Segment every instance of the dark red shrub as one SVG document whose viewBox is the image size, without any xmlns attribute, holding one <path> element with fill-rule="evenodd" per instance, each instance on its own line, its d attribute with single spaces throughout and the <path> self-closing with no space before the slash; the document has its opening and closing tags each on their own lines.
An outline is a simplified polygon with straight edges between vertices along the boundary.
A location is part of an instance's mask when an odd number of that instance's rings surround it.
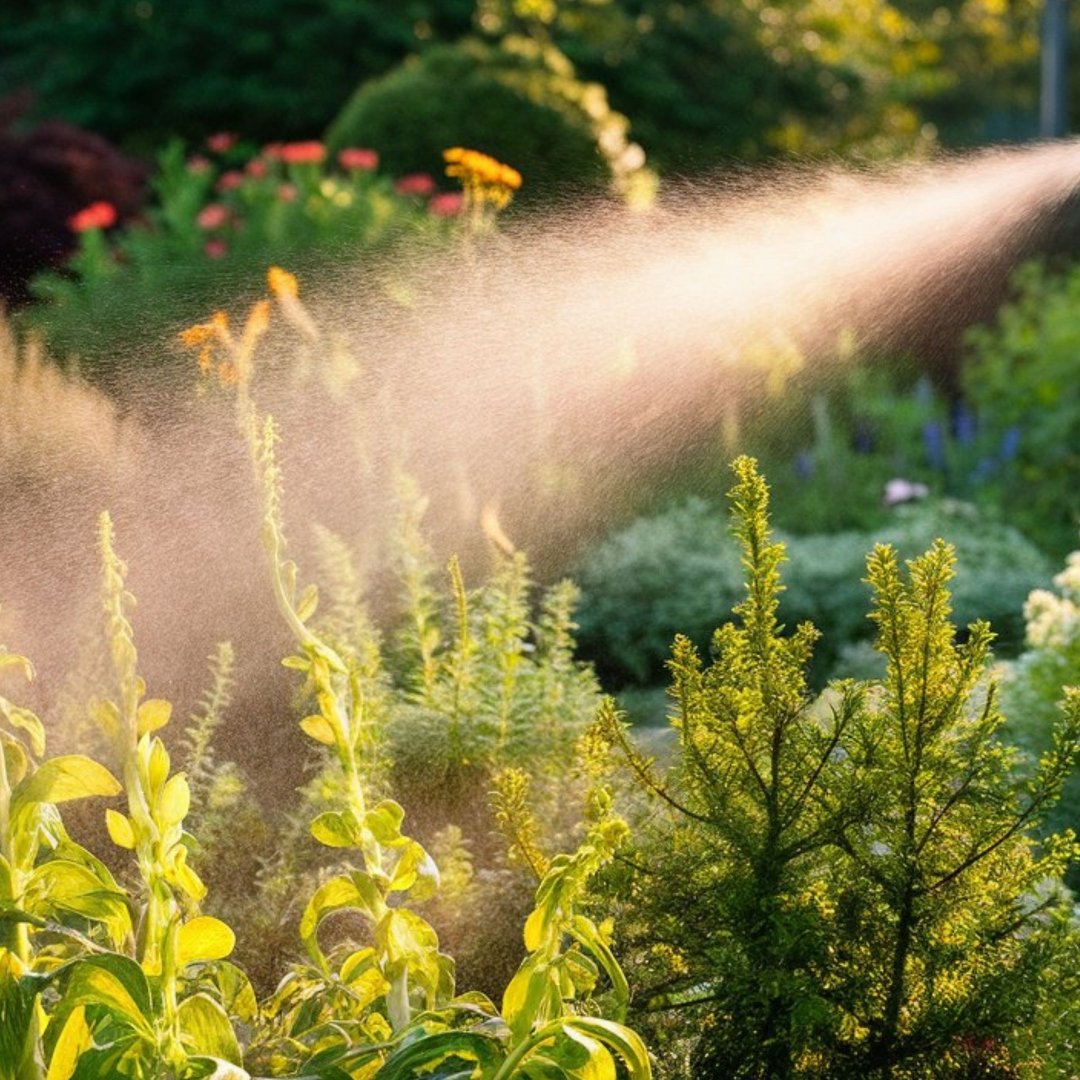
<svg viewBox="0 0 1080 1080">
<path fill-rule="evenodd" d="M 28 282 L 39 271 L 60 266 L 76 246 L 77 236 L 71 224 L 80 212 L 95 204 L 109 204 L 115 209 L 117 223 L 135 216 L 144 201 L 149 170 L 144 165 L 125 156 L 102 137 L 63 122 L 49 121 L 24 132 L 13 129 L 11 111 L 0 108 L 0 261 L 0 298 L 10 304 L 24 303 L 29 299 Z"/>
</svg>

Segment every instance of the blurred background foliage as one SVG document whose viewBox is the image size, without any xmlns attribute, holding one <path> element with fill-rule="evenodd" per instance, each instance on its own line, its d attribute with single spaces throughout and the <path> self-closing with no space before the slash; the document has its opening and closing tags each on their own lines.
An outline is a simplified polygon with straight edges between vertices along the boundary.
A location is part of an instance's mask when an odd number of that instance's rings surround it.
<svg viewBox="0 0 1080 1080">
<path fill-rule="evenodd" d="M 851 150 L 877 157 L 942 141 L 952 144 L 1029 135 L 1034 129 L 1038 9 L 1036 0 L 968 0 L 952 6 L 928 0 L 697 0 L 402 0 L 240 0 L 224 5 L 197 0 L 172 5 L 148 0 L 20 0 L 6 5 L 0 26 L 0 95 L 28 86 L 35 96 L 31 118 L 59 117 L 98 132 L 133 152 L 148 153 L 176 135 L 192 140 L 241 123 L 245 134 L 260 140 L 307 138 L 327 127 L 356 88 L 395 69 L 410 57 L 474 33 L 494 47 L 525 37 L 570 59 L 582 79 L 606 86 L 612 109 L 631 118 L 630 139 L 641 143 L 661 170 L 692 175 L 728 160 L 782 153 L 830 153 Z"/>
</svg>

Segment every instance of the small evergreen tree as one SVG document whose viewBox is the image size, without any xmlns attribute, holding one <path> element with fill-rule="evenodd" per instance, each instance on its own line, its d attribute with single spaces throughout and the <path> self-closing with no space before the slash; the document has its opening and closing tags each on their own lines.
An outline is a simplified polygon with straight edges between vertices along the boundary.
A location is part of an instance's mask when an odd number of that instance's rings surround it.
<svg viewBox="0 0 1080 1080">
<path fill-rule="evenodd" d="M 693 1037 L 667 1041 L 669 1068 L 696 1079 L 1005 1076 L 1008 1048 L 1047 992 L 1044 975 L 1069 937 L 1060 890 L 1051 885 L 1074 852 L 1069 834 L 1036 844 L 1033 834 L 1080 754 L 1080 693 L 1068 691 L 1053 747 L 1032 779 L 1017 790 L 1011 753 L 995 737 L 1003 719 L 984 675 L 992 636 L 985 623 L 970 626 L 966 642 L 957 645 L 948 607 L 954 552 L 940 541 L 903 574 L 891 548 L 877 547 L 868 561 L 878 641 L 889 667 L 882 683 L 838 683 L 814 703 L 804 678 L 817 632 L 805 624 L 787 636 L 776 620 L 783 546 L 769 541 L 767 488 L 751 458 L 738 459 L 731 499 L 747 577 L 747 598 L 713 638 L 713 661 L 706 666 L 686 639 L 676 639 L 671 662 L 677 754 L 665 776 L 635 749 L 618 723 L 608 723 L 608 737 L 620 744 L 639 783 L 666 812 L 651 815 L 651 834 L 629 863 L 641 943 L 636 947 L 644 1008 L 655 1014 L 660 1038 L 670 1016 L 696 1015 Z"/>
</svg>

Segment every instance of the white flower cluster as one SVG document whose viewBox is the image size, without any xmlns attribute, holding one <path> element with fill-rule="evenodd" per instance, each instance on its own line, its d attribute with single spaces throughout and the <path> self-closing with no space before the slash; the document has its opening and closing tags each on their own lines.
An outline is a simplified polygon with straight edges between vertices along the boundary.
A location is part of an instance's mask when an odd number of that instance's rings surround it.
<svg viewBox="0 0 1080 1080">
<path fill-rule="evenodd" d="M 1030 593 L 1024 608 L 1024 614 L 1027 626 L 1026 636 L 1029 647 L 1036 649 L 1061 648 L 1080 634 L 1080 552 L 1073 552 L 1068 556 L 1066 568 L 1054 578 L 1054 583 L 1060 591 L 1060 595 L 1045 589 L 1037 589 Z"/>
</svg>

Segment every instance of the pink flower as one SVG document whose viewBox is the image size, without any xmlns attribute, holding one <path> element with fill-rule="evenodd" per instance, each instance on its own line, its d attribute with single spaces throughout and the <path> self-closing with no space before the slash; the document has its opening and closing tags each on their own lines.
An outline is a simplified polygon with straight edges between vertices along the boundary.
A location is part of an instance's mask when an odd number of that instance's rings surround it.
<svg viewBox="0 0 1080 1080">
<path fill-rule="evenodd" d="M 219 132 L 209 136 L 206 140 L 206 146 L 212 151 L 216 153 L 224 153 L 231 149 L 237 141 L 238 137 L 235 133 L 229 132 Z"/>
<path fill-rule="evenodd" d="M 201 229 L 210 230 L 221 228 L 229 219 L 229 211 L 225 206 L 212 202 L 202 209 L 196 217 L 196 223 Z"/>
<path fill-rule="evenodd" d="M 204 155 L 194 155 L 188 159 L 187 166 L 188 172 L 196 174 L 203 173 L 211 168 L 211 163 Z"/>
<path fill-rule="evenodd" d="M 79 211 L 68 219 L 68 225 L 75 233 L 80 233 L 95 229 L 106 229 L 116 224 L 118 217 L 116 209 L 111 202 L 104 201 L 95 201 Z"/>
<path fill-rule="evenodd" d="M 464 207 L 463 195 L 459 192 L 449 192 L 435 194 L 428 203 L 427 208 L 432 215 L 440 217 L 451 217 L 460 214 Z"/>
<path fill-rule="evenodd" d="M 435 191 L 435 183 L 432 177 L 426 173 L 413 173 L 401 177 L 395 182 L 394 187 L 396 192 L 403 195 L 429 196 Z"/>
<path fill-rule="evenodd" d="M 244 174 L 237 170 L 229 170 L 222 174 L 215 185 L 218 192 L 227 192 L 235 189 L 241 186 L 244 182 Z"/>
<path fill-rule="evenodd" d="M 284 183 L 278 186 L 277 192 L 278 198 L 284 202 L 291 202 L 295 201 L 298 195 L 298 190 L 295 185 L 288 183 Z"/>
<path fill-rule="evenodd" d="M 373 171 L 378 168 L 379 154 L 374 150 L 361 148 L 346 148 L 339 152 L 337 158 L 339 164 L 343 169 L 359 171 Z"/>
<path fill-rule="evenodd" d="M 324 161 L 326 156 L 325 146 L 320 141 L 306 141 L 283 144 L 276 148 L 276 156 L 288 164 L 318 164 Z"/>
<path fill-rule="evenodd" d="M 225 241 L 218 238 L 210 238 L 204 245 L 203 249 L 206 256 L 213 259 L 219 259 L 224 257 L 228 252 L 228 246 Z"/>
<path fill-rule="evenodd" d="M 265 176 L 267 172 L 267 164 L 262 158 L 256 157 L 247 162 L 245 166 L 245 172 L 250 176 L 257 179 Z"/>
</svg>

